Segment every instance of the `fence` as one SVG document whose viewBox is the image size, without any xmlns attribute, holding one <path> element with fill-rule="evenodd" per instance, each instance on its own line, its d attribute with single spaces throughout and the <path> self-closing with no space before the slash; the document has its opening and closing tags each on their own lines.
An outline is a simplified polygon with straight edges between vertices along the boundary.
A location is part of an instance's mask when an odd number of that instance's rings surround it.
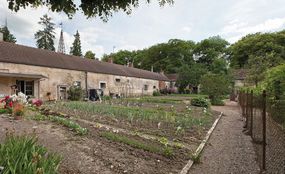
<svg viewBox="0 0 285 174">
<path fill-rule="evenodd" d="M 259 164 L 261 169 L 267 173 L 285 174 L 285 100 L 274 100 L 266 96 L 266 90 L 261 94 L 253 94 L 253 91 L 249 92 L 239 92 L 239 103 L 241 107 L 242 114 L 245 119 L 245 129 L 246 133 L 250 135 L 254 143 Z"/>
</svg>

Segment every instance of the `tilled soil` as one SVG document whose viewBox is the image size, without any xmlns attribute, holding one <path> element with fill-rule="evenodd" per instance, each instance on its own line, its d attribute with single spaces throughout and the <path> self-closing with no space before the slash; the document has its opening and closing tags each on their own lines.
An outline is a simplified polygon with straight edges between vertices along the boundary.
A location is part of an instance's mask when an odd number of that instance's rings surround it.
<svg viewBox="0 0 285 174">
<path fill-rule="evenodd" d="M 240 114 L 238 105 L 234 102 L 227 102 L 225 106 L 213 107 L 213 109 L 224 113 L 224 115 L 221 119 L 219 123 L 213 133 L 202 154 L 200 163 L 195 165 L 190 169 L 189 173 L 194 174 L 238 174 L 244 173 L 245 174 L 256 174 L 261 173 L 256 160 L 256 156 L 252 142 L 250 136 L 245 135 L 242 131 L 243 129 L 243 123 Z"/>
<path fill-rule="evenodd" d="M 177 173 L 182 169 L 186 162 L 186 157 L 178 153 L 176 157 L 170 159 L 161 155 L 156 154 L 133 148 L 127 145 L 120 143 L 112 142 L 103 137 L 100 137 L 99 130 L 91 128 L 89 134 L 86 136 L 81 137 L 76 135 L 67 128 L 45 121 L 37 121 L 25 120 L 15 121 L 8 117 L 0 116 L 0 142 L 3 142 L 6 130 L 15 131 L 15 134 L 33 134 L 33 132 L 39 137 L 39 143 L 47 147 L 51 152 L 57 152 L 64 157 L 59 170 L 61 174 L 98 174 L 128 173 L 145 174 Z"/>
</svg>

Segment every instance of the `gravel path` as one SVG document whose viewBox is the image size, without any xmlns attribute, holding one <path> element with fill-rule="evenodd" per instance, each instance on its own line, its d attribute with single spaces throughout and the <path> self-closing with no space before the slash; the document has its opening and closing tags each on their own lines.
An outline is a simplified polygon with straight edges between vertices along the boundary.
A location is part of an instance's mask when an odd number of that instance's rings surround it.
<svg viewBox="0 0 285 174">
<path fill-rule="evenodd" d="M 227 102 L 225 106 L 214 106 L 213 109 L 217 111 L 223 112 L 224 114 L 213 133 L 202 154 L 199 164 L 196 164 L 190 169 L 189 174 L 241 174 L 255 174 L 260 173 L 258 165 L 256 161 L 256 156 L 252 142 L 250 136 L 246 136 L 242 131 L 243 127 L 243 123 L 240 115 L 239 108 L 236 102 Z"/>
</svg>

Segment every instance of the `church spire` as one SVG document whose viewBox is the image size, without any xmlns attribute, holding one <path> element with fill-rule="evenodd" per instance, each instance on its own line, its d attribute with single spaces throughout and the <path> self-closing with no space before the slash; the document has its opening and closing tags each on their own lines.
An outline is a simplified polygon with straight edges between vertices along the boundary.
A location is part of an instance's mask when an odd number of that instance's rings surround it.
<svg viewBox="0 0 285 174">
<path fill-rule="evenodd" d="M 59 41 L 58 48 L 57 52 L 61 53 L 65 53 L 65 48 L 63 34 L 62 23 L 60 23 L 61 29 L 60 37 Z"/>
</svg>

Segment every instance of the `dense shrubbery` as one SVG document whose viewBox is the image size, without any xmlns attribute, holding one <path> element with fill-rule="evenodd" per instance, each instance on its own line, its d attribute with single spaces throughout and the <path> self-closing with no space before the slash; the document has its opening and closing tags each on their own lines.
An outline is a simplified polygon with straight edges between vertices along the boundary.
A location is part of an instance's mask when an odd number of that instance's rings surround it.
<svg viewBox="0 0 285 174">
<path fill-rule="evenodd" d="M 206 98 L 200 97 L 195 97 L 197 98 L 192 98 L 191 100 L 191 104 L 192 106 L 203 107 L 209 107 L 210 103 L 209 102 Z"/>
<path fill-rule="evenodd" d="M 161 96 L 161 93 L 158 91 L 153 91 L 153 96 Z"/>
<path fill-rule="evenodd" d="M 73 86 L 71 86 L 67 92 L 68 94 L 68 99 L 73 101 L 77 101 L 82 100 L 83 96 L 83 91 L 81 87 Z"/>
<path fill-rule="evenodd" d="M 34 137 L 27 137 L 25 136 L 21 137 L 17 136 L 9 135 L 3 144 L 0 144 L 0 165 L 4 168 L 0 174 L 18 174 L 22 173 L 29 174 L 44 174 L 42 173 L 56 174 L 59 164 L 61 160 L 61 157 L 57 155 L 52 153 L 48 153 L 46 148 L 42 146 L 36 144 L 38 140 Z"/>
</svg>

